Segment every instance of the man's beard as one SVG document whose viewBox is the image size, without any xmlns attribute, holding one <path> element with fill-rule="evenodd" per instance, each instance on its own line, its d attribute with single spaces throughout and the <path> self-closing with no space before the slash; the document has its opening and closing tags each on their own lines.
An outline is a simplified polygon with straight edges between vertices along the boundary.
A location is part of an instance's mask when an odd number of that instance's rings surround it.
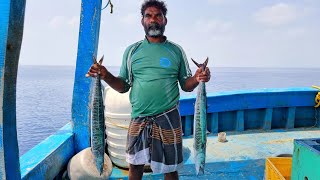
<svg viewBox="0 0 320 180">
<path fill-rule="evenodd" d="M 151 23 L 149 26 L 145 24 L 144 25 L 144 29 L 147 36 L 154 37 L 159 37 L 163 36 L 163 34 L 165 30 L 165 25 L 161 25 L 157 23 Z"/>
</svg>

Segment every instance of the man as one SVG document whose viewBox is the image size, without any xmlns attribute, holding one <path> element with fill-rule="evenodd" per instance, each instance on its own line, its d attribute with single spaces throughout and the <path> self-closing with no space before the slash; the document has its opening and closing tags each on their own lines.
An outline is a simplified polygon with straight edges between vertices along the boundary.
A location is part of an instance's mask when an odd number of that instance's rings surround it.
<svg viewBox="0 0 320 180">
<path fill-rule="evenodd" d="M 142 17 L 141 22 L 144 28 L 146 34 L 145 39 L 130 46 L 126 50 L 124 54 L 119 76 L 115 77 L 102 66 L 92 66 L 88 72 L 92 77 L 99 73 L 101 78 L 114 89 L 121 93 L 127 92 L 131 87 L 130 98 L 130 102 L 132 105 L 132 119 L 128 130 L 127 149 L 127 161 L 129 164 L 129 179 L 142 179 L 143 172 L 145 164 L 149 164 L 154 173 L 165 173 L 165 179 L 178 179 L 178 175 L 177 171 L 182 165 L 182 132 L 180 116 L 178 109 L 179 95 L 178 81 L 183 91 L 193 91 L 200 81 L 208 82 L 210 78 L 210 72 L 207 67 L 203 73 L 200 68 L 196 71 L 194 76 L 192 76 L 185 54 L 181 47 L 167 40 L 166 36 L 163 35 L 167 21 L 166 15 L 167 9 L 164 2 L 157 0 L 147 0 L 142 4 L 141 11 Z"/>
</svg>

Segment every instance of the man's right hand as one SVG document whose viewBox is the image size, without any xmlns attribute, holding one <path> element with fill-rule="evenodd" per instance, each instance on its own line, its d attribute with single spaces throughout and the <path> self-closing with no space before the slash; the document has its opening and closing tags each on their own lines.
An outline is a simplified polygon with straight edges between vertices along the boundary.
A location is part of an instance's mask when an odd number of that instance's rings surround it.
<svg viewBox="0 0 320 180">
<path fill-rule="evenodd" d="M 97 63 L 96 63 L 92 65 L 89 70 L 87 74 L 86 73 L 86 77 L 95 77 L 99 74 L 101 78 L 101 79 L 105 79 L 108 73 L 106 72 L 108 72 L 106 68 L 102 65 L 100 65 Z"/>
<path fill-rule="evenodd" d="M 101 80 L 103 80 L 111 87 L 117 91 L 121 93 L 123 93 L 125 89 L 124 82 L 119 78 L 112 75 L 104 66 L 97 63 L 94 63 L 90 68 L 86 75 L 86 77 L 96 77 L 99 73 Z"/>
</svg>

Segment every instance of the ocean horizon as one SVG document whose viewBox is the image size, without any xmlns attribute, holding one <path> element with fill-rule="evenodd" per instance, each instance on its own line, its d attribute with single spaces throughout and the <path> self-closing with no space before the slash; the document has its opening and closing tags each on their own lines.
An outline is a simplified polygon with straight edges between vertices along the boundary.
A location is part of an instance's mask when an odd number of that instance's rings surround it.
<svg viewBox="0 0 320 180">
<path fill-rule="evenodd" d="M 67 123 L 71 121 L 71 112 L 72 96 L 75 70 L 75 66 L 45 66 L 19 65 L 17 81 L 17 127 L 20 156 L 52 134 L 62 127 Z M 210 82 L 206 85 L 208 93 L 212 92 L 231 91 L 267 88 L 281 88 L 304 87 L 310 87 L 313 85 L 320 85 L 320 80 L 319 76 L 320 68 L 300 68 L 246 67 L 210 67 L 212 77 Z M 113 74 L 117 76 L 119 72 L 120 67 L 114 66 L 107 66 L 108 70 Z M 187 96 L 196 94 L 196 89 L 192 92 L 185 92 L 181 91 L 181 96 Z M 195 73 L 195 67 L 191 67 L 192 72 Z"/>
</svg>

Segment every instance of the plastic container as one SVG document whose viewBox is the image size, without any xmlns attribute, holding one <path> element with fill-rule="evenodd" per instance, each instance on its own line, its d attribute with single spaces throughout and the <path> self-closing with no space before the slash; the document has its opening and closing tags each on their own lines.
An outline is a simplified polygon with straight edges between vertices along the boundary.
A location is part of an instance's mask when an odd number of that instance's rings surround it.
<svg viewBox="0 0 320 180">
<path fill-rule="evenodd" d="M 266 159 L 265 176 L 265 180 L 290 180 L 291 178 L 292 162 L 292 158 L 290 157 L 270 157 Z"/>
<path fill-rule="evenodd" d="M 218 141 L 221 142 L 226 142 L 227 141 L 226 136 L 226 132 L 222 132 L 218 133 Z"/>
<path fill-rule="evenodd" d="M 292 171 L 291 178 L 299 180 L 300 179 L 307 180 L 319 180 L 320 178 L 320 138 L 309 138 L 307 139 L 295 139 L 294 142 L 294 147 L 292 163 Z"/>
<path fill-rule="evenodd" d="M 104 112 L 105 116 L 106 131 L 107 139 L 106 141 L 108 146 L 108 151 L 111 161 L 116 165 L 123 168 L 128 168 L 128 163 L 126 162 L 125 151 L 127 136 L 128 128 L 130 123 L 131 117 L 131 105 L 129 99 L 129 92 L 123 94 L 116 91 L 109 87 L 106 87 L 104 93 L 104 104 L 105 108 Z"/>
</svg>

